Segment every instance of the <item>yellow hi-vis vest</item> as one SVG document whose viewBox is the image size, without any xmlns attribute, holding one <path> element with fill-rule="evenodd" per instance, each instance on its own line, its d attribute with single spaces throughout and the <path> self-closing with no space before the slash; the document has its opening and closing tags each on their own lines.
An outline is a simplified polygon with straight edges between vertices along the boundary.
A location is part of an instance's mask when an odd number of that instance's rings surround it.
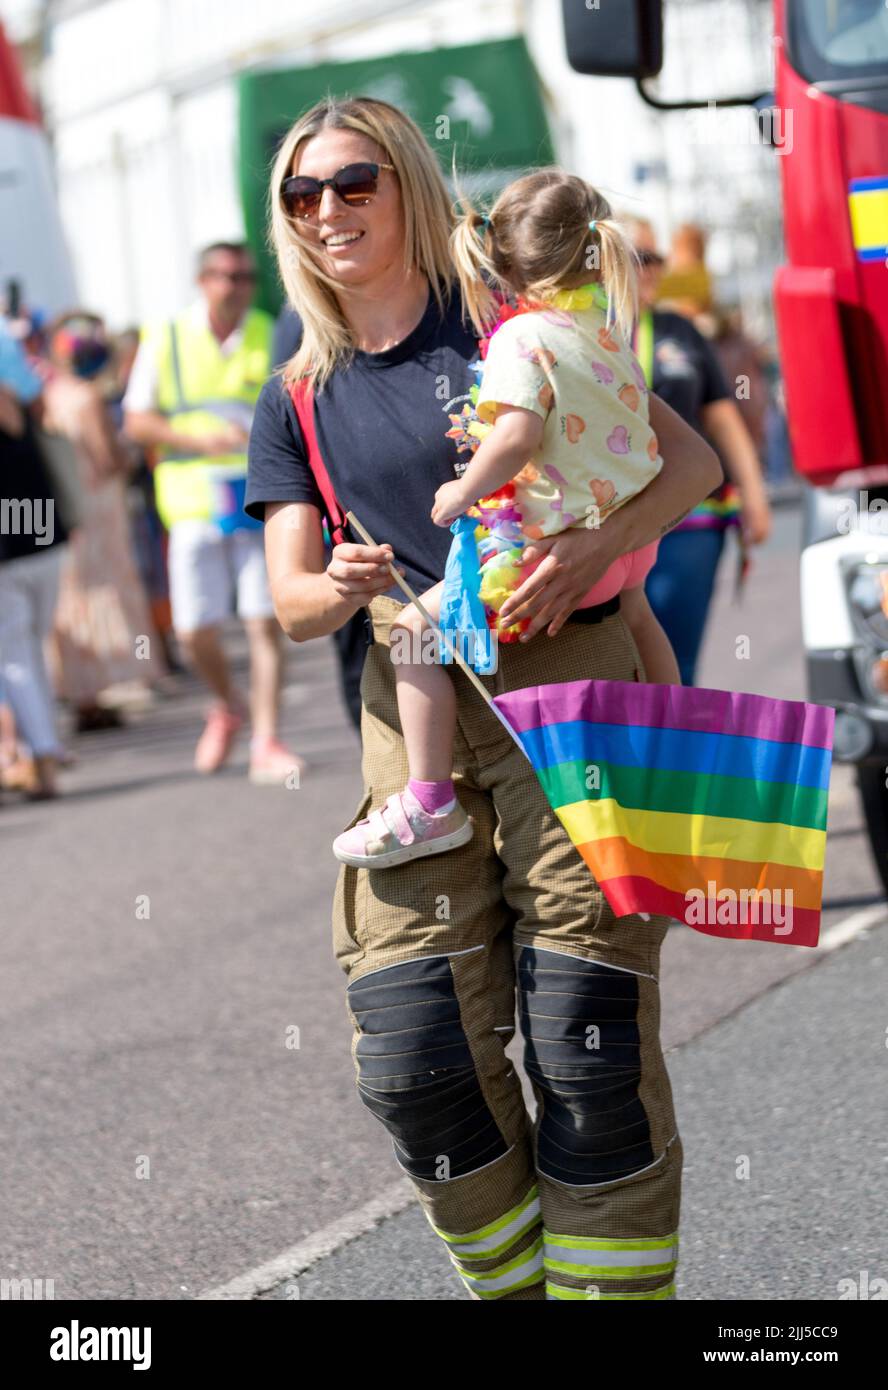
<svg viewBox="0 0 888 1390">
<path fill-rule="evenodd" d="M 172 321 L 147 331 L 145 337 L 158 367 L 158 407 L 178 433 L 200 435 L 237 423 L 248 432 L 258 394 L 271 373 L 273 319 L 261 310 L 251 309 L 245 317 L 241 344 L 229 355 L 223 356 L 213 332 L 189 309 Z M 226 531 L 255 525 L 242 511 L 247 467 L 246 452 L 216 456 L 184 455 L 166 449 L 154 471 L 155 497 L 160 517 L 166 527 L 186 519 L 214 520 Z"/>
</svg>

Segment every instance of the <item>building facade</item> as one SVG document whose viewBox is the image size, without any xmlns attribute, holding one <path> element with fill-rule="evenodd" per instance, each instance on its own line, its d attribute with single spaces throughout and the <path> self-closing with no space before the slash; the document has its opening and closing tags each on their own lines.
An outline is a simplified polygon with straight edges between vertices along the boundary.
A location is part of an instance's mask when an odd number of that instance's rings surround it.
<svg viewBox="0 0 888 1390">
<path fill-rule="evenodd" d="M 710 260 L 723 299 L 742 303 L 751 330 L 770 336 L 770 278 L 780 257 L 778 154 L 757 142 L 757 124 L 745 110 L 730 129 L 722 111 L 662 113 L 646 105 L 630 81 L 590 78 L 572 72 L 565 57 L 560 0 L 320 0 L 110 0 L 0 0 L 0 14 L 28 56 L 52 142 L 62 213 L 83 304 L 103 314 L 114 329 L 178 309 L 191 295 L 195 251 L 212 240 L 242 238 L 245 224 L 238 174 L 238 75 L 273 67 L 301 67 L 524 35 L 539 77 L 555 150 L 561 163 L 597 183 L 620 209 L 652 218 L 664 242 L 679 221 L 696 220 L 711 231 Z M 768 0 L 667 0 L 667 65 L 656 89 L 664 99 L 707 98 L 768 85 Z"/>
</svg>

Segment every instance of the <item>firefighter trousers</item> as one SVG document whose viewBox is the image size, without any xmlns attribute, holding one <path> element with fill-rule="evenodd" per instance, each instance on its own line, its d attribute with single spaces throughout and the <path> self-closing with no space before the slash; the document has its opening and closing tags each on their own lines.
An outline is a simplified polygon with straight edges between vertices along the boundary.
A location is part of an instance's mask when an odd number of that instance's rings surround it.
<svg viewBox="0 0 888 1390">
<path fill-rule="evenodd" d="M 553 813 L 528 761 L 461 671 L 454 671 L 459 707 L 453 775 L 458 797 L 474 821 L 474 838 L 456 850 L 376 872 L 342 866 L 334 900 L 334 950 L 345 973 L 358 1094 L 389 1132 L 397 1162 L 413 1182 L 423 1209 L 473 1299 L 674 1299 L 682 1159 L 670 1084 L 659 1041 L 659 954 L 669 919 L 615 918 L 598 885 Z M 542 633 L 527 644 L 500 644 L 498 671 L 484 681 L 491 693 L 564 680 L 644 678 L 637 649 L 622 616 L 617 612 L 595 624 L 567 623 L 554 639 Z M 388 630 L 401 605 L 381 597 L 371 604 L 375 640 L 367 654 L 361 686 L 364 793 L 351 825 L 405 785 L 408 771 L 397 711 Z M 516 1005 L 524 1047 L 524 1067 L 537 1103 L 532 1121 L 508 1047 L 515 1031 Z"/>
</svg>

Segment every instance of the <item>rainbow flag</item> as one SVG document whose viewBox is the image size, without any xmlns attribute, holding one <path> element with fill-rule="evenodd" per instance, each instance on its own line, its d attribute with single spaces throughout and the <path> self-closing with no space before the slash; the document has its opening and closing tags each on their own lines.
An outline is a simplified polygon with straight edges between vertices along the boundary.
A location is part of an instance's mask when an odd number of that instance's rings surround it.
<svg viewBox="0 0 888 1390">
<path fill-rule="evenodd" d="M 710 935 L 816 946 L 819 932 L 834 710 L 829 707 L 709 689 L 596 680 L 531 687 L 496 696 L 494 702 L 533 765 L 549 801 L 618 917 L 632 913 L 666 914 Z"/>
</svg>

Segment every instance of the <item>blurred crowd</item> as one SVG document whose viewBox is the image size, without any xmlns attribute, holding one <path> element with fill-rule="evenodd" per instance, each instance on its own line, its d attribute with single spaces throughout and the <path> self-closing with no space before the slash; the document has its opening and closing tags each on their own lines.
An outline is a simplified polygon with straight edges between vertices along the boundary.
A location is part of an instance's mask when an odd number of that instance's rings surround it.
<svg viewBox="0 0 888 1390">
<path fill-rule="evenodd" d="M 784 396 L 777 352 L 772 346 L 758 342 L 746 332 L 741 305 L 719 303 L 706 259 L 707 235 L 701 226 L 686 222 L 675 229 L 667 254 L 661 258 L 661 271 L 654 300 L 660 308 L 673 310 L 687 317 L 712 345 L 728 382 L 735 383 L 734 394 L 742 417 L 761 460 L 769 494 L 773 497 L 794 496 L 800 483 L 792 468 Z"/>
<path fill-rule="evenodd" d="M 13 302 L 0 319 L 0 453 L 4 466 L 3 496 L 7 506 L 0 543 L 0 786 L 41 798 L 55 794 L 57 769 L 75 760 L 57 734 L 56 703 L 69 709 L 72 734 L 121 726 L 125 706 L 142 701 L 146 692 L 178 667 L 172 641 L 163 534 L 154 505 L 150 457 L 123 434 L 121 404 L 140 335 L 136 329 L 111 337 L 99 316 L 74 310 L 48 322 L 40 312 Z"/>
<path fill-rule="evenodd" d="M 58 771 L 77 761 L 71 743 L 78 734 L 116 728 L 159 694 L 173 698 L 185 666 L 194 670 L 215 697 L 194 759 L 197 770 L 211 773 L 223 765 L 244 719 L 252 718 L 251 773 L 253 781 L 278 783 L 301 762 L 275 736 L 282 656 L 264 568 L 261 529 L 243 528 L 242 487 L 251 403 L 275 363 L 271 320 L 251 307 L 256 276 L 248 248 L 220 242 L 200 253 L 197 300 L 176 319 L 171 361 L 134 326 L 113 336 L 97 314 L 75 309 L 50 321 L 11 289 L 0 313 L 0 454 L 4 513 L 0 527 L 0 788 L 34 799 L 58 795 Z M 692 681 L 722 544 L 699 536 L 738 519 L 741 542 L 757 544 L 768 535 L 768 493 L 791 486 L 792 474 L 776 357 L 745 334 L 741 309 L 716 304 L 703 230 L 690 224 L 677 228 L 667 255 L 659 253 L 651 226 L 636 221 L 633 232 L 641 263 L 644 312 L 649 315 L 649 372 L 659 393 L 709 436 L 723 457 L 727 489 L 685 527 L 694 534 L 662 551 L 651 597 L 679 655 L 683 680 Z M 234 692 L 220 635 L 226 613 L 239 615 L 250 639 L 250 702 Z M 211 398 L 209 410 L 183 410 L 177 335 L 187 358 L 205 364 L 198 394 Z M 337 641 L 347 705 L 354 719 L 363 640 Z M 221 482 L 231 494 L 222 509 L 182 510 L 181 482 L 188 477 L 217 493 Z M 158 486 L 166 461 L 190 466 L 173 475 L 178 497 L 158 509 Z M 689 615 L 683 567 L 706 570 L 696 615 Z M 286 341 L 293 324 L 284 311 L 275 342 Z M 674 612 L 670 611 L 670 566 L 676 578 Z"/>
<path fill-rule="evenodd" d="M 251 306 L 256 278 L 249 249 L 218 242 L 200 254 L 195 302 L 152 334 L 130 328 L 113 338 L 98 315 L 76 309 L 49 322 L 12 292 L 0 318 L 0 462 L 4 486 L 0 522 L 0 788 L 40 800 L 58 795 L 58 771 L 75 761 L 69 743 L 60 736 L 60 707 L 67 711 L 67 737 L 120 727 L 128 710 L 151 701 L 153 691 L 175 695 L 169 679 L 190 666 L 213 696 L 193 761 L 198 772 L 213 773 L 224 764 L 242 727 L 250 721 L 250 780 L 279 785 L 302 764 L 276 737 L 282 669 L 282 644 L 267 581 L 261 527 L 242 512 L 247 437 L 254 400 L 271 371 L 272 319 Z M 244 623 L 250 655 L 249 698 L 237 692 L 225 653 L 221 630 L 233 608 Z"/>
</svg>

